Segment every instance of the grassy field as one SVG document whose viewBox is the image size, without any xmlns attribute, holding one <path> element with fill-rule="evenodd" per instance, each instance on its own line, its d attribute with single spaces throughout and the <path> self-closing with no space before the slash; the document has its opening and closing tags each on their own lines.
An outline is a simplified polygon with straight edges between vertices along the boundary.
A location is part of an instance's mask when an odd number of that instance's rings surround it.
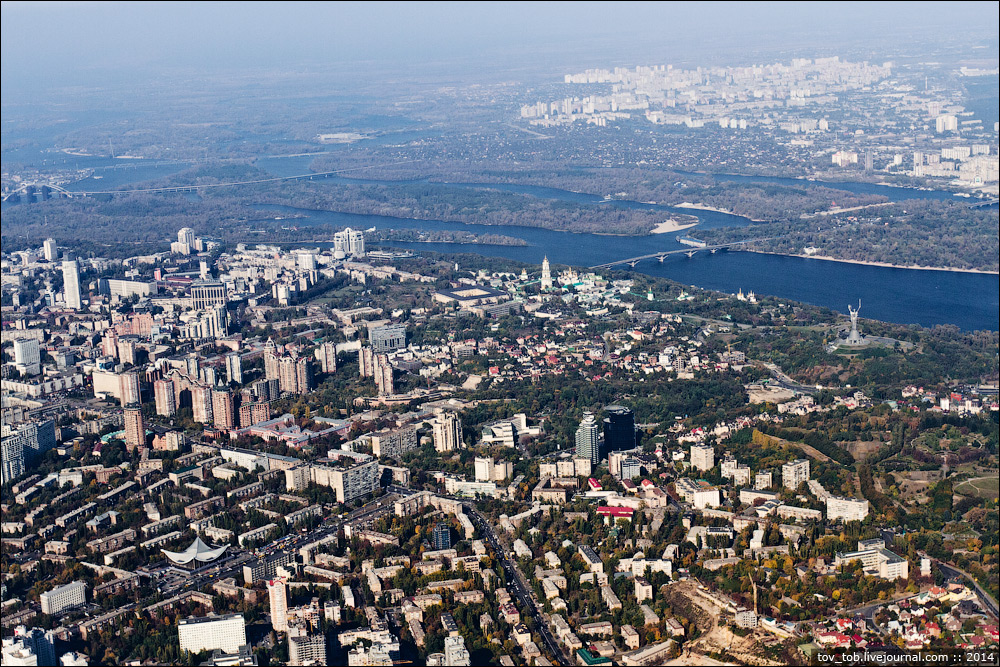
<svg viewBox="0 0 1000 667">
<path fill-rule="evenodd" d="M 997 498 L 1000 494 L 1000 480 L 996 477 L 982 477 L 968 480 L 960 484 L 955 488 L 955 492 L 962 495 L 975 496 L 983 498 Z"/>
</svg>

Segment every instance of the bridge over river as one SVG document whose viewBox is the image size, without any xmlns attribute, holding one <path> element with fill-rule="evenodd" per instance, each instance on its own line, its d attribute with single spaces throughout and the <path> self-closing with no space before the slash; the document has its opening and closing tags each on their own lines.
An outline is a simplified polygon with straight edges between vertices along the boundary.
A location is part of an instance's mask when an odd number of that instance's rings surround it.
<svg viewBox="0 0 1000 667">
<path fill-rule="evenodd" d="M 667 256 L 678 254 L 685 254 L 689 257 L 700 251 L 708 251 L 714 254 L 718 250 L 749 243 L 770 240 L 769 238 L 760 238 L 758 239 L 749 239 L 721 244 L 692 246 L 691 248 L 662 251 L 652 253 L 640 256 L 623 259 L 592 266 L 591 269 L 602 269 L 611 268 L 615 266 L 628 265 L 633 268 L 641 261 L 649 259 L 656 259 L 662 263 Z"/>
</svg>

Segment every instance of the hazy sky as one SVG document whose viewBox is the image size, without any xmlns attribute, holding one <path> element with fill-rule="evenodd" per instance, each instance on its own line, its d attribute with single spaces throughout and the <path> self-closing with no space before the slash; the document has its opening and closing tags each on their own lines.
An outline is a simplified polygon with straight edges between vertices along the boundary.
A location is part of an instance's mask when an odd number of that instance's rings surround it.
<svg viewBox="0 0 1000 667">
<path fill-rule="evenodd" d="M 999 3 L 795 3 L 597 2 L 575 3 L 317 3 L 204 3 L 2 2 L 2 73 L 5 93 L 29 82 L 34 84 L 96 81 L 114 71 L 201 67 L 208 69 L 291 65 L 303 62 L 348 64 L 374 60 L 405 63 L 487 61 L 500 65 L 531 53 L 546 53 L 564 61 L 604 49 L 644 62 L 656 62 L 656 54 L 681 54 L 692 49 L 749 49 L 759 45 L 798 47 L 807 43 L 827 47 L 845 41 L 882 41 L 905 33 L 939 35 L 951 33 L 996 39 Z"/>
</svg>

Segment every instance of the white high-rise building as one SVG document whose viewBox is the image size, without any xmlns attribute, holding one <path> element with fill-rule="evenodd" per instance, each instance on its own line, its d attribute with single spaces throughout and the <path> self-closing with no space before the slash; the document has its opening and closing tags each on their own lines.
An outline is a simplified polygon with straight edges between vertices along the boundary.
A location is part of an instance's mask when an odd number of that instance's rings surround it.
<svg viewBox="0 0 1000 667">
<path fill-rule="evenodd" d="M 25 338 L 14 340 L 14 353 L 15 367 L 18 372 L 29 375 L 36 375 L 41 371 L 40 362 L 40 355 L 39 340 L 32 338 Z"/>
<path fill-rule="evenodd" d="M 37 656 L 39 665 L 54 665 L 56 662 L 56 658 L 54 646 L 55 637 L 53 631 L 45 631 L 36 627 L 29 629 L 25 626 L 21 625 L 16 627 L 14 632 L 15 640 L 19 640 Z M 5 659 L 4 664 L 8 664 Z"/>
<path fill-rule="evenodd" d="M 32 667 L 39 666 L 38 657 L 30 646 L 26 645 L 24 641 L 16 638 L 4 638 L 2 641 L 2 660 L 0 660 L 4 666 Z"/>
<path fill-rule="evenodd" d="M 64 285 L 63 290 L 66 307 L 75 310 L 80 310 L 82 306 L 80 283 L 79 264 L 74 260 L 63 261 L 62 268 Z"/>
<path fill-rule="evenodd" d="M 464 637 L 460 636 L 446 636 L 444 646 L 445 664 L 454 667 L 469 667 L 471 664 L 470 654 L 466 648 Z"/>
<path fill-rule="evenodd" d="M 363 232 L 360 230 L 354 230 L 348 226 L 344 231 L 334 233 L 334 247 L 335 257 L 343 257 L 349 255 L 361 256 L 365 254 L 365 245 Z"/>
<path fill-rule="evenodd" d="M 809 481 L 810 475 L 810 463 L 808 459 L 800 459 L 786 463 L 782 465 L 782 483 L 785 488 L 794 491 L 798 489 L 801 484 Z"/>
<path fill-rule="evenodd" d="M 182 652 L 186 651 L 196 653 L 206 650 L 220 649 L 226 653 L 235 654 L 239 652 L 240 647 L 246 645 L 245 619 L 241 614 L 229 614 L 227 615 L 213 615 L 205 617 L 192 617 L 184 619 L 178 619 L 179 646 Z"/>
<path fill-rule="evenodd" d="M 50 262 L 55 261 L 58 257 L 58 251 L 56 241 L 52 238 L 47 238 L 43 244 L 43 251 L 45 259 Z"/>
<path fill-rule="evenodd" d="M 701 471 L 711 470 L 714 466 L 714 447 L 706 445 L 692 445 L 690 455 L 691 463 L 691 467 Z"/>
<path fill-rule="evenodd" d="M 841 519 L 845 521 L 861 521 L 865 519 L 869 512 L 869 504 L 868 500 L 859 500 L 835 496 L 829 496 L 826 501 L 827 509 L 827 520 L 831 522 Z"/>
<path fill-rule="evenodd" d="M 462 436 L 462 427 L 461 422 L 456 413 L 450 412 L 442 412 L 438 414 L 433 423 L 433 440 L 435 449 L 439 452 L 451 451 L 462 448 L 464 444 Z"/>
<path fill-rule="evenodd" d="M 575 437 L 576 453 L 577 457 L 585 458 L 590 461 L 592 466 L 596 465 L 600 459 L 600 431 L 593 413 L 589 412 L 585 412 L 581 423 L 576 432 Z"/>
<path fill-rule="evenodd" d="M 188 254 L 195 248 L 196 240 L 194 230 L 188 227 L 184 227 L 179 230 L 177 235 L 178 243 L 185 245 L 188 249 Z"/>
<path fill-rule="evenodd" d="M 269 598 L 271 620 L 273 629 L 277 632 L 287 632 L 288 628 L 287 615 L 287 585 L 285 577 L 279 577 L 267 581 L 267 586 Z"/>
<path fill-rule="evenodd" d="M 82 581 L 74 581 L 41 594 L 40 598 L 42 613 L 50 615 L 56 614 L 60 611 L 85 604 L 86 600 L 86 583 Z"/>
</svg>

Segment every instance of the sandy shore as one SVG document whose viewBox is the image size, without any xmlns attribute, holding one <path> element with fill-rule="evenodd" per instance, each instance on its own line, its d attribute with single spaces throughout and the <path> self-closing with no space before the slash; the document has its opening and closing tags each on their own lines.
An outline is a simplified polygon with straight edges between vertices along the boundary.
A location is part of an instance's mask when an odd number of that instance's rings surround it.
<svg viewBox="0 0 1000 667">
<path fill-rule="evenodd" d="M 722 208 L 712 207 L 707 205 L 688 202 L 684 202 L 676 205 L 677 208 L 684 208 L 700 210 L 710 211 L 734 215 L 732 211 Z"/>
<path fill-rule="evenodd" d="M 697 222 L 688 223 L 672 220 L 667 220 L 659 224 L 650 231 L 651 234 L 661 234 L 681 231 L 696 226 Z"/>
<path fill-rule="evenodd" d="M 676 205 L 677 208 L 683 208 L 715 212 L 746 218 L 752 222 L 768 222 L 765 220 L 755 219 L 737 214 L 728 209 L 716 207 L 712 207 L 704 204 L 687 202 L 684 202 Z"/>
<path fill-rule="evenodd" d="M 915 265 L 902 265 L 893 263 L 846 259 L 822 255 L 807 255 L 801 254 L 781 253 L 739 249 L 739 251 L 752 252 L 760 254 L 768 254 L 836 262 L 891 268 L 936 271 L 943 271 L 965 273 L 970 273 L 992 275 L 1000 275 L 1000 272 L 994 271 L 988 271 L 973 269 L 963 269 L 951 267 L 935 267 Z"/>
</svg>

